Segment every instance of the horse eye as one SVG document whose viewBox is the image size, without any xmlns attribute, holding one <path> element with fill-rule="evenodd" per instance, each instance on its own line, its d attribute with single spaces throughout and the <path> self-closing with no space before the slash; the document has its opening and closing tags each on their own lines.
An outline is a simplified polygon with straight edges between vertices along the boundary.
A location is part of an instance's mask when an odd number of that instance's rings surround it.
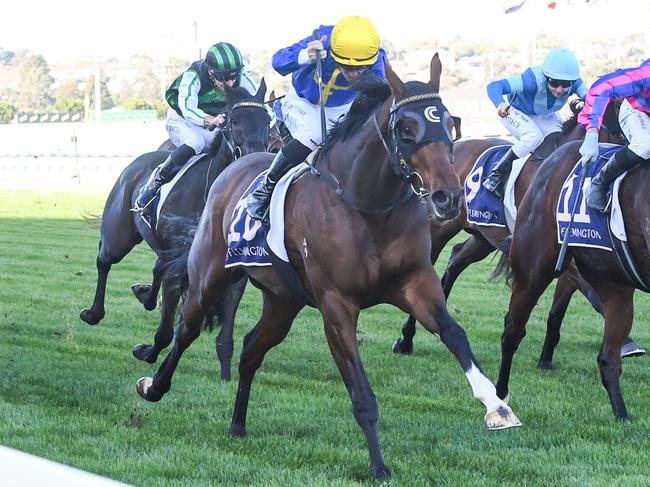
<svg viewBox="0 0 650 487">
<path fill-rule="evenodd" d="M 403 142 L 410 143 L 414 142 L 416 137 L 414 132 L 412 128 L 408 126 L 402 126 L 399 131 L 399 135 Z"/>
</svg>

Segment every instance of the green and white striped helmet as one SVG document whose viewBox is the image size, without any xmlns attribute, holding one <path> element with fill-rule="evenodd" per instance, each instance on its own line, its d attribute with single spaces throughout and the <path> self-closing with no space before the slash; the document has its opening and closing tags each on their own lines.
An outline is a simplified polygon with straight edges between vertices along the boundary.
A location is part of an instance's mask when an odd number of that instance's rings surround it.
<svg viewBox="0 0 650 487">
<path fill-rule="evenodd" d="M 209 49 L 205 59 L 206 64 L 211 75 L 218 79 L 238 79 L 243 66 L 243 58 L 240 51 L 232 44 L 225 42 L 219 42 Z"/>
</svg>

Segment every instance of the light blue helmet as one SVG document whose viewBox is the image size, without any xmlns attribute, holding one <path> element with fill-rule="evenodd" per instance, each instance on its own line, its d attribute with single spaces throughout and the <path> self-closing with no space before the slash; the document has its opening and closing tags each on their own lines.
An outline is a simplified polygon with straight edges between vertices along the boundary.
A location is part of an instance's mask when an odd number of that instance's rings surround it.
<svg viewBox="0 0 650 487">
<path fill-rule="evenodd" d="M 556 48 L 549 52 L 543 61 L 542 70 L 545 76 L 552 79 L 567 81 L 576 81 L 580 76 L 579 64 L 575 56 L 570 50 L 563 48 Z"/>
</svg>

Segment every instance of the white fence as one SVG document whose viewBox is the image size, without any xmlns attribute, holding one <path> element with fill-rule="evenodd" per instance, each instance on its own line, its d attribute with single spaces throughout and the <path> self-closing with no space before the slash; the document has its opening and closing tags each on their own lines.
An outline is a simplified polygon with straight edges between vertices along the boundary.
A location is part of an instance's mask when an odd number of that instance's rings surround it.
<svg viewBox="0 0 650 487">
<path fill-rule="evenodd" d="M 60 191 L 103 192 L 109 191 L 124 167 L 140 154 L 155 150 L 167 137 L 163 121 L 149 122 L 105 123 L 100 125 L 80 123 L 56 124 L 0 125 L 0 189 L 13 191 L 26 190 Z"/>
</svg>

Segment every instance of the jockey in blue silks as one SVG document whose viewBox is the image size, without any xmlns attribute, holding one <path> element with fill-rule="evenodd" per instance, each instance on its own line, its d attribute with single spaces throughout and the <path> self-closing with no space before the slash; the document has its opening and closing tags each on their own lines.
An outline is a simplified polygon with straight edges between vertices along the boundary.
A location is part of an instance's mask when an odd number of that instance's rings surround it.
<svg viewBox="0 0 650 487">
<path fill-rule="evenodd" d="M 512 147 L 495 166 L 483 183 L 484 188 L 502 198 L 506 180 L 511 170 L 513 161 L 534 151 L 543 141 L 545 136 L 553 132 L 560 131 L 563 123 L 559 111 L 567 102 L 569 97 L 574 94 L 581 98 L 585 97 L 587 90 L 585 84 L 581 78 L 578 61 L 572 52 L 563 48 L 553 49 L 545 58 L 543 64 L 530 67 L 520 75 L 494 81 L 488 84 L 487 89 L 488 96 L 497 109 L 501 122 L 517 140 Z M 507 95 L 507 101 L 504 101 L 503 95 Z"/>
<path fill-rule="evenodd" d="M 618 118 L 622 130 L 629 142 L 628 146 L 616 152 L 592 180 L 587 194 L 586 203 L 590 208 L 603 212 L 607 211 L 610 200 L 607 196 L 609 184 L 626 171 L 650 160 L 650 58 L 637 67 L 617 70 L 598 79 L 590 88 L 585 99 L 585 106 L 578 118 L 579 123 L 586 127 L 587 133 L 580 149 L 584 164 L 588 164 L 599 157 L 598 134 L 606 107 L 612 99 L 622 99 Z"/>
<path fill-rule="evenodd" d="M 341 116 L 346 114 L 358 92 L 354 87 L 364 71 L 368 70 L 385 79 L 384 63 L 388 63 L 385 51 L 380 48 L 379 34 L 370 20 L 364 17 L 348 16 L 339 21 L 335 26 L 320 26 L 321 38 L 315 40 L 311 36 L 276 52 L 272 59 L 273 68 L 284 76 L 292 73 L 292 87 L 282 101 L 281 108 L 282 119 L 294 139 L 278 152 L 261 185 L 246 199 L 246 210 L 251 217 L 263 221 L 267 213 L 272 191 L 280 177 L 290 169 L 304 160 L 322 141 L 320 119 L 319 88 L 316 61 L 317 56 L 321 57 L 323 100 L 327 130 L 331 129 Z"/>
</svg>

